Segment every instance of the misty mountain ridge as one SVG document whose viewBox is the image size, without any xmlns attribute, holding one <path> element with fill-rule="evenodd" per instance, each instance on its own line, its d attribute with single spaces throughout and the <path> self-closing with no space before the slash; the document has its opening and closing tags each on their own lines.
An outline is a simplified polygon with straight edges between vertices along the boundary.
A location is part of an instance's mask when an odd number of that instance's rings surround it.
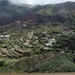
<svg viewBox="0 0 75 75">
<path fill-rule="evenodd" d="M 41 23 L 39 22 L 44 23 L 50 23 L 52 20 L 53 22 L 56 21 L 63 22 L 68 19 L 68 18 L 70 15 L 75 13 L 75 2 L 67 2 L 58 4 L 54 4 L 42 5 L 38 5 L 34 6 L 36 5 L 21 4 L 20 5 L 12 4 L 8 1 L 10 0 L 0 0 L 0 25 L 5 25 L 16 21 L 21 20 L 31 23 Z"/>
<path fill-rule="evenodd" d="M 24 16 L 27 14 L 28 14 L 29 10 L 30 12 L 31 5 L 24 4 L 20 5 L 12 4 L 7 0 L 0 0 L 0 25 L 8 24 L 17 20 L 21 20 L 23 17 Z"/>
<path fill-rule="evenodd" d="M 75 72 L 75 2 L 68 2 L 56 4 L 38 5 L 34 6 L 36 5 L 20 4 L 13 4 L 11 3 L 7 0 L 0 0 L 0 58 L 1 56 L 0 65 L 0 72 L 3 73 L 14 73 L 21 73 L 25 72 L 28 73 L 37 73 L 35 72 L 42 73 L 61 72 Z"/>
</svg>

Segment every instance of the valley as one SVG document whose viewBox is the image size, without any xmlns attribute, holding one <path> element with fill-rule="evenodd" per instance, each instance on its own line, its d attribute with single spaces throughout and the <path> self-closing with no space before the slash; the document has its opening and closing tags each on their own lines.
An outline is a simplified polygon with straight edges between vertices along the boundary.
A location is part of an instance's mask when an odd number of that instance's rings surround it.
<svg viewBox="0 0 75 75">
<path fill-rule="evenodd" d="M 7 0 L 3 0 L 1 1 L 0 2 L 0 73 L 21 73 L 42 73 L 67 72 L 75 72 L 75 2 L 68 2 L 56 4 L 40 5 L 33 6 L 25 4 L 26 5 L 18 5 L 12 4 Z"/>
</svg>

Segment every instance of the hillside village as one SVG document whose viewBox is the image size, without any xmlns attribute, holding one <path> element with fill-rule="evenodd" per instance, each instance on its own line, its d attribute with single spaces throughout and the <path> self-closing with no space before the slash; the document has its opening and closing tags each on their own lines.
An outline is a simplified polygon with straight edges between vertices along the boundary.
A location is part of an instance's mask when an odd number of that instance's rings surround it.
<svg viewBox="0 0 75 75">
<path fill-rule="evenodd" d="M 71 67 L 72 67 L 72 69 L 70 68 L 70 72 L 73 69 L 74 72 L 75 70 L 74 68 L 75 64 L 73 63 L 75 60 L 75 31 L 74 27 L 69 27 L 67 28 L 61 25 L 55 26 L 54 26 L 50 24 L 34 25 L 28 24 L 25 22 L 16 21 L 18 22 L 14 23 L 15 24 L 16 24 L 14 28 L 13 26 L 13 31 L 10 27 L 3 33 L 0 33 L 0 60 L 1 58 L 0 65 L 3 67 L 0 69 L 1 73 L 3 71 L 8 72 L 7 71 L 10 72 L 9 68 L 10 69 L 12 69 L 10 70 L 16 72 L 16 70 L 19 72 L 46 72 L 46 68 L 48 72 L 56 71 L 60 72 L 58 71 L 68 71 L 68 69 L 61 69 L 65 67 L 66 68 Z M 46 67 L 53 67 L 51 68 L 49 69 L 51 70 L 48 70 L 49 68 Z M 58 70 L 54 68 L 57 67 L 58 67 Z M 45 70 L 43 67 L 45 64 Z M 6 66 L 10 65 L 9 66 L 9 67 Z M 5 70 L 2 69 L 6 69 L 6 71 Z M 68 64 L 69 66 L 66 65 Z M 13 25 L 13 23 L 11 24 Z M 17 27 L 17 31 L 16 29 Z M 41 67 L 41 71 L 40 69 Z"/>
<path fill-rule="evenodd" d="M 2 28 L 3 32 L 4 33 L 0 33 L 0 61 L 0 65 L 2 68 L 0 70 L 2 72 L 33 72 L 57 72 L 62 72 L 70 70 L 75 71 L 75 64 L 72 62 L 75 62 L 75 31 L 74 26 L 70 27 L 72 26 L 65 27 L 59 24 L 55 26 L 53 23 L 53 25 L 49 23 L 45 24 L 37 24 L 31 23 L 31 24 L 24 21 L 17 21 L 15 22 L 10 24 L 3 28 L 2 26 L 0 29 L 1 30 Z M 45 69 L 42 67 L 45 66 Z M 58 66 L 58 69 L 54 69 L 57 68 Z M 8 66 L 10 67 L 7 67 Z M 63 69 L 64 68 L 66 69 Z M 4 70 L 5 69 L 7 70 Z"/>
<path fill-rule="evenodd" d="M 36 73 L 34 72 L 42 73 L 67 72 L 75 72 L 75 2 L 70 2 L 70 1 L 62 3 L 55 4 L 41 5 L 30 5 L 26 4 L 22 5 L 18 5 L 10 3 L 9 0 L 0 0 L 0 38 L 0 73 L 17 73 L 15 72 L 20 73 Z"/>
<path fill-rule="evenodd" d="M 63 30 L 60 32 L 58 32 L 56 31 L 50 34 L 49 35 L 49 31 L 45 31 L 45 30 L 41 32 L 37 33 L 35 32 L 37 31 L 32 30 L 28 32 L 27 31 L 27 36 L 23 36 L 23 35 L 20 36 L 16 35 L 4 34 L 2 35 L 1 33 L 0 38 L 0 48 L 1 46 L 0 51 L 0 57 L 7 58 L 12 59 L 10 58 L 17 59 L 24 57 L 29 57 L 33 55 L 40 54 L 46 51 L 46 52 L 49 51 L 53 51 L 51 50 L 55 51 L 53 50 L 58 51 L 60 51 L 58 52 L 64 53 L 65 50 L 69 48 L 68 47 L 64 47 L 64 49 L 61 48 L 61 49 L 58 47 L 56 46 L 60 43 L 58 43 L 58 37 L 59 39 L 65 36 L 68 36 L 66 37 L 73 35 L 75 35 L 75 34 L 74 30 L 70 29 L 72 30 Z M 22 24 L 25 26 L 26 26 L 26 24 Z M 56 34 L 54 33 L 57 32 Z"/>
</svg>

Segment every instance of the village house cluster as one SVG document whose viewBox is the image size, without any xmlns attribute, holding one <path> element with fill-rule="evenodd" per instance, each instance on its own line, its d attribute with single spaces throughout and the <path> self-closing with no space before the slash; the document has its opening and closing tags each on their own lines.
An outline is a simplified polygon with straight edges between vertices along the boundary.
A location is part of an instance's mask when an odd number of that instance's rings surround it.
<svg viewBox="0 0 75 75">
<path fill-rule="evenodd" d="M 53 46 L 53 43 L 56 43 L 56 39 L 52 38 L 49 38 L 49 40 L 47 44 L 46 42 L 46 46 Z"/>
<path fill-rule="evenodd" d="M 28 45 L 30 41 L 33 36 L 34 32 L 32 30 L 31 34 L 30 32 L 28 32 L 28 36 L 25 43 L 24 44 L 24 45 Z"/>
<path fill-rule="evenodd" d="M 44 44 L 48 47 L 48 46 L 52 46 L 54 45 L 52 44 L 57 42 L 55 38 L 50 37 L 50 34 L 49 36 L 46 32 L 42 32 L 42 34 L 46 35 L 42 37 L 47 40 L 48 40 L 48 42 Z"/>
<path fill-rule="evenodd" d="M 0 35 L 0 40 L 8 40 L 10 37 L 10 35 Z"/>
<path fill-rule="evenodd" d="M 62 32 L 63 35 L 74 34 L 74 30 L 72 30 L 66 31 L 66 30 Z"/>
<path fill-rule="evenodd" d="M 51 46 L 52 46 L 54 45 L 52 44 L 57 42 L 55 38 L 48 37 L 50 36 L 46 34 L 48 33 L 44 32 L 40 33 L 45 35 L 47 36 L 42 36 L 41 39 L 41 41 L 43 37 L 44 41 L 47 40 L 49 41 L 46 43 L 45 44 L 46 47 Z M 28 32 L 28 36 L 25 43 L 24 44 L 24 45 L 28 45 L 30 43 L 31 39 L 31 37 L 32 39 L 34 34 L 34 38 L 35 40 L 36 38 L 35 43 L 39 43 L 39 39 L 38 36 L 35 36 L 33 30 L 32 32 Z"/>
</svg>

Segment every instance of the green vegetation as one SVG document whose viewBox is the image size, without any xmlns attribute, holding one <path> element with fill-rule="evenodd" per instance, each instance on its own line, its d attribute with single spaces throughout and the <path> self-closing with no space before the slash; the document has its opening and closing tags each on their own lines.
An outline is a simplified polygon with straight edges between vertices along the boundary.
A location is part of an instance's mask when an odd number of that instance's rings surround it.
<svg viewBox="0 0 75 75">
<path fill-rule="evenodd" d="M 59 24 L 55 26 L 55 25 L 48 24 L 44 25 L 43 24 L 41 25 L 36 25 L 38 26 L 32 25 L 31 26 L 31 30 L 29 29 L 24 29 L 23 27 L 23 32 L 22 34 L 19 30 L 19 35 L 10 35 L 10 37 L 8 38 L 1 38 L 0 49 L 0 58 L 3 58 L 4 60 L 5 61 L 1 61 L 1 65 L 0 72 L 4 72 L 2 70 L 5 69 L 4 71 L 5 72 L 47 72 L 45 71 L 50 72 L 74 72 L 75 70 L 75 55 L 74 57 L 75 48 L 74 43 L 75 45 L 75 33 L 74 28 L 70 27 L 66 28 L 60 25 Z M 8 34 L 12 33 L 10 34 L 14 33 L 16 34 L 18 33 L 14 31 L 14 32 L 11 33 L 11 32 Z M 55 42 L 50 42 L 52 41 L 51 39 L 55 40 Z M 10 31 L 12 29 L 7 30 L 7 32 L 6 33 Z M 8 70 L 6 70 L 6 69 L 10 69 L 10 71 Z M 4 33 L 3 35 L 5 35 Z M 12 57 L 12 61 L 11 59 Z"/>
<path fill-rule="evenodd" d="M 73 14 L 69 16 L 69 22 L 73 25 L 75 25 L 75 15 Z"/>
<path fill-rule="evenodd" d="M 4 60 L 0 60 L 0 67 L 1 67 L 5 65 L 5 61 Z"/>
<path fill-rule="evenodd" d="M 0 3 L 0 12 L 1 10 L 3 15 L 6 14 L 6 19 L 5 16 L 3 20 L 3 18 L 0 18 L 0 23 L 1 25 L 4 24 L 11 23 L 7 25 L 1 26 L 0 27 L 0 72 L 45 72 L 75 72 L 75 14 L 74 16 L 75 8 L 75 3 L 71 5 L 71 3 L 69 2 L 61 4 L 52 5 L 48 5 L 42 6 L 38 5 L 32 8 L 31 9 L 29 5 L 19 6 L 15 5 L 11 5 L 8 1 L 2 0 Z M 0 15 L 2 16 L 1 13 Z M 71 8 L 68 8 L 69 7 Z"/>
</svg>

